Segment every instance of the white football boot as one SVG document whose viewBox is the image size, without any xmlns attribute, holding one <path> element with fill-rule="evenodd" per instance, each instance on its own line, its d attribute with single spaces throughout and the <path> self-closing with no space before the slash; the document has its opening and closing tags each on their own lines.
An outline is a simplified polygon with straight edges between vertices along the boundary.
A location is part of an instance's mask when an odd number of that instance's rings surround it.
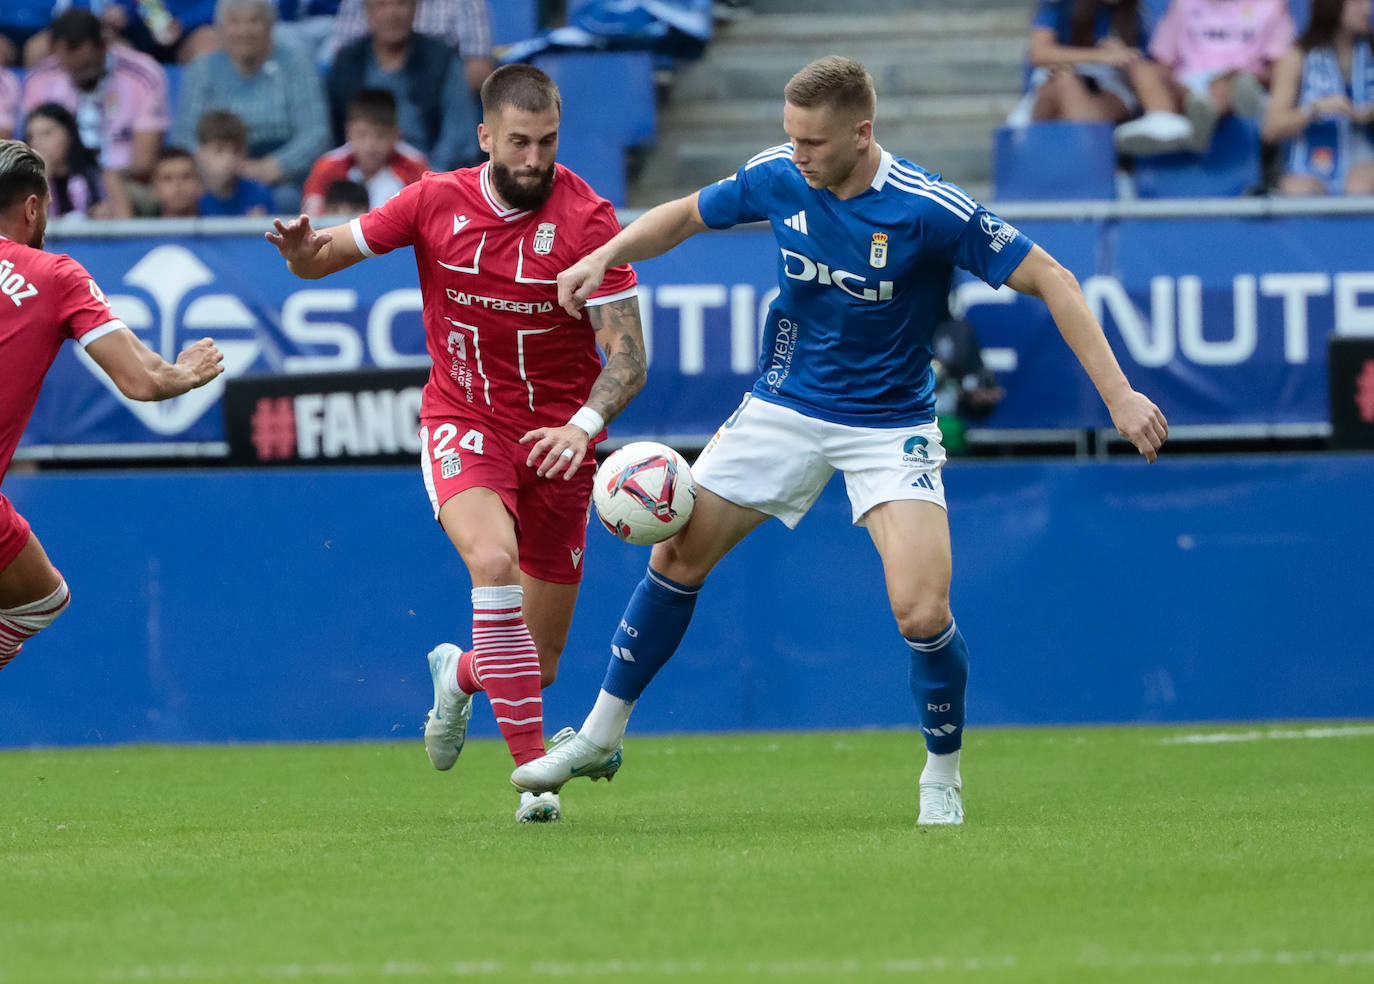
<svg viewBox="0 0 1374 984">
<path fill-rule="evenodd" d="M 917 825 L 962 825 L 964 817 L 960 788 L 954 785 L 932 782 L 924 782 L 919 784 L 920 808 Z"/>
<path fill-rule="evenodd" d="M 612 749 L 601 748 L 571 728 L 564 728 L 552 738 L 549 750 L 544 756 L 516 768 L 511 775 L 511 784 L 525 792 L 557 792 L 570 779 L 580 777 L 611 780 L 622 765 L 623 757 L 623 743 Z"/>
<path fill-rule="evenodd" d="M 426 751 L 434 768 L 445 772 L 453 767 L 465 743 L 467 724 L 472 712 L 472 696 L 461 692 L 454 692 L 449 688 L 448 681 L 454 680 L 461 651 L 456 645 L 442 643 L 427 655 L 434 689 L 434 705 L 427 715 L 424 734 Z"/>
<path fill-rule="evenodd" d="M 522 791 L 520 797 L 520 804 L 515 813 L 516 820 L 521 823 L 533 823 L 556 822 L 561 820 L 561 804 L 557 793 L 552 792 L 534 793 Z"/>
</svg>

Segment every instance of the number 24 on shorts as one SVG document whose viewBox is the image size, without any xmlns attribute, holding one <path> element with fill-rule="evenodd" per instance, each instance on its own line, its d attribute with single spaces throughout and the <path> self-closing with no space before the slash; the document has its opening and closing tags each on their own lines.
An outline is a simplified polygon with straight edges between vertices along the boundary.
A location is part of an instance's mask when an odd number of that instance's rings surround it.
<svg viewBox="0 0 1374 984">
<path fill-rule="evenodd" d="M 458 429 L 454 424 L 445 422 L 435 429 L 433 436 L 432 456 L 436 462 L 456 452 L 449 446 L 458 435 Z M 476 454 L 483 454 L 484 435 L 479 431 L 470 428 L 457 442 L 457 448 L 471 451 Z"/>
</svg>

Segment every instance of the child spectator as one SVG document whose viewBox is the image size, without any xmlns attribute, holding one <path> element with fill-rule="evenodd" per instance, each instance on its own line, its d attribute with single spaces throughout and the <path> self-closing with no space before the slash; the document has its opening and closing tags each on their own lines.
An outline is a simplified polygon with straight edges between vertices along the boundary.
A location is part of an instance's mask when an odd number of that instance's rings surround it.
<svg viewBox="0 0 1374 984">
<path fill-rule="evenodd" d="M 1284 171 L 1277 190 L 1284 195 L 1374 194 L 1374 57 L 1370 37 L 1371 0 L 1313 0 L 1309 24 L 1295 45 L 1279 61 L 1275 68 L 1271 100 L 1264 118 L 1263 137 L 1269 143 L 1285 142 Z"/>
<path fill-rule="evenodd" d="M 197 217 L 201 214 L 200 203 L 203 191 L 201 176 L 194 157 L 189 151 L 178 147 L 168 147 L 163 149 L 154 168 L 152 179 L 152 193 L 159 206 L 159 215 L 168 218 L 188 218 Z"/>
<path fill-rule="evenodd" d="M 200 201 L 200 215 L 207 216 L 267 215 L 273 210 L 273 195 L 271 189 L 263 184 L 240 176 L 240 171 L 247 158 L 247 128 L 235 113 L 225 110 L 216 110 L 204 114 L 197 123 L 195 160 L 199 167 L 205 190 Z"/>
<path fill-rule="evenodd" d="M 1192 150 L 1204 152 L 1209 148 L 1216 119 L 1229 113 L 1253 118 L 1261 115 L 1274 64 L 1292 44 L 1296 33 L 1286 0 L 1173 0 L 1154 32 L 1149 47 L 1150 55 L 1170 70 L 1180 86 L 1179 96 L 1185 100 L 1186 113 L 1196 128 Z"/>
<path fill-rule="evenodd" d="M 417 9 L 415 0 L 365 0 L 364 8 L 370 33 L 339 50 L 328 76 L 330 112 L 337 140 L 345 139 L 346 109 L 359 89 L 365 88 L 388 88 L 396 97 L 400 130 L 406 142 L 426 155 L 434 170 L 447 170 L 472 165 L 481 155 L 477 137 L 478 114 L 456 53 L 442 40 L 416 33 L 413 28 Z"/>
<path fill-rule="evenodd" d="M 305 183 L 302 210 L 312 216 L 324 214 L 326 192 L 333 183 L 346 179 L 365 185 L 367 196 L 363 207 L 382 204 L 410 183 L 417 180 L 429 168 L 421 152 L 400 141 L 396 100 L 392 92 L 384 89 L 362 89 L 357 92 L 348 105 L 346 129 L 347 142 L 316 161 Z"/>
<path fill-rule="evenodd" d="M 1124 154 L 1162 153 L 1185 146 L 1194 137 L 1194 127 L 1182 114 L 1169 71 L 1143 54 L 1149 42 L 1149 30 L 1139 9 L 1139 0 L 1040 0 L 1032 22 L 1029 57 L 1035 69 L 1030 79 L 1029 116 L 1035 120 L 1109 121 L 1118 124 L 1115 134 L 1117 149 Z M 1023 110 L 1012 115 L 1013 122 L 1026 114 Z"/>
<path fill-rule="evenodd" d="M 369 196 L 367 188 L 358 182 L 350 180 L 341 180 L 331 183 L 324 197 L 324 214 L 355 217 L 369 210 Z"/>
<path fill-rule="evenodd" d="M 0 140 L 13 137 L 19 114 L 20 86 L 18 77 L 12 72 L 0 67 Z"/>
<path fill-rule="evenodd" d="M 82 143 L 75 118 L 63 105 L 47 102 L 36 107 L 29 113 L 25 125 L 23 138 L 43 158 L 46 166 L 50 190 L 49 217 L 56 218 L 69 215 L 96 217 L 106 217 L 108 210 L 100 208 L 105 196 L 105 183 L 95 153 Z"/>
</svg>

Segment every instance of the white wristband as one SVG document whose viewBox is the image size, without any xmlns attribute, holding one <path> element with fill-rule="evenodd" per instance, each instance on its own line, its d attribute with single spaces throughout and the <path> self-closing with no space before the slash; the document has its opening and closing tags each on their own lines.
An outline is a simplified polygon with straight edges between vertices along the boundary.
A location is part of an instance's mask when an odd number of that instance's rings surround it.
<svg viewBox="0 0 1374 984">
<path fill-rule="evenodd" d="M 605 421 L 601 414 L 587 406 L 583 406 L 569 419 L 568 424 L 577 427 L 585 432 L 590 439 L 604 429 Z"/>
</svg>

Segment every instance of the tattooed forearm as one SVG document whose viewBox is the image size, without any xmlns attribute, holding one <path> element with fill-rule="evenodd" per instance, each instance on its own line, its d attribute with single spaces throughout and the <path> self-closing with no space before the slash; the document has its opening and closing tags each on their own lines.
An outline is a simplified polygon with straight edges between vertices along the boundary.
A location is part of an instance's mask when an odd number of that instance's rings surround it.
<svg viewBox="0 0 1374 984">
<path fill-rule="evenodd" d="M 645 384 L 646 364 L 638 299 L 631 297 L 588 308 L 598 342 L 606 356 L 605 365 L 593 385 L 586 405 L 598 412 L 608 422 L 618 415 Z"/>
</svg>

